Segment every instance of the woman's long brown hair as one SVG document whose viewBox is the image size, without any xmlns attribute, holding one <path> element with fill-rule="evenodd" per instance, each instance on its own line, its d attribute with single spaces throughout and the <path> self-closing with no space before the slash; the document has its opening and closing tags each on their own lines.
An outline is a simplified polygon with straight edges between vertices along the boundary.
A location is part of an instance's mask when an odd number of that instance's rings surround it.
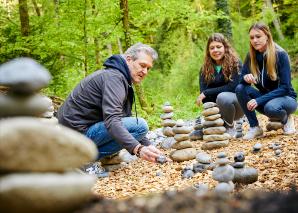
<svg viewBox="0 0 298 213">
<path fill-rule="evenodd" d="M 276 68 L 276 50 L 269 27 L 262 23 L 259 22 L 254 24 L 249 28 L 249 33 L 252 29 L 256 30 L 261 31 L 268 37 L 266 53 L 267 60 L 266 65 L 267 73 L 272 81 L 277 79 Z M 250 56 L 250 68 L 251 72 L 256 79 L 258 79 L 261 71 L 259 69 L 256 58 L 256 51 L 250 42 L 250 48 L 249 52 Z"/>
<path fill-rule="evenodd" d="M 214 77 L 214 71 L 215 73 L 214 67 L 215 61 L 211 58 L 209 50 L 210 43 L 214 41 L 222 43 L 224 46 L 225 52 L 223 57 L 221 67 L 222 65 L 222 70 L 225 80 L 226 81 L 230 80 L 234 72 L 239 72 L 239 59 L 235 51 L 231 46 L 230 44 L 221 33 L 214 33 L 209 37 L 206 48 L 205 55 L 204 63 L 202 69 L 201 74 L 204 78 L 204 79 L 208 84 Z"/>
</svg>

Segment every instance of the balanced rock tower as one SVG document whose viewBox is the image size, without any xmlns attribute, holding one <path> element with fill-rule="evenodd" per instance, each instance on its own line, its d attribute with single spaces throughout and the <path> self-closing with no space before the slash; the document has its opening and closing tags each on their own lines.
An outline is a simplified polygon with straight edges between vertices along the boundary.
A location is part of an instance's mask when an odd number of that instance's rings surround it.
<svg viewBox="0 0 298 213">
<path fill-rule="evenodd" d="M 96 147 L 92 141 L 81 134 L 77 132 L 60 125 L 50 125 L 43 122 L 38 118 L 32 116 L 42 116 L 49 108 L 49 102 L 44 99 L 38 92 L 49 83 L 51 77 L 47 70 L 33 60 L 28 58 L 19 58 L 6 63 L 0 66 L 0 85 L 8 88 L 8 92 L 0 95 L 0 200 L 0 209 L 4 212 L 69 212 L 75 209 L 84 203 L 92 197 L 91 189 L 97 179 L 93 176 L 76 173 L 75 169 L 95 159 L 98 153 Z"/>
<path fill-rule="evenodd" d="M 220 112 L 218 107 L 217 107 L 216 103 L 210 102 L 208 102 L 203 104 L 204 109 L 202 113 L 204 117 L 203 128 L 203 141 L 205 141 L 201 148 L 204 150 L 209 150 L 218 148 L 225 147 L 229 144 L 230 135 L 226 133 L 226 128 L 222 125 L 224 125 L 224 121 L 221 118 Z"/>
<path fill-rule="evenodd" d="M 191 141 L 202 140 L 203 138 L 203 126 L 201 121 L 201 117 L 199 116 L 198 116 L 195 121 L 194 128 L 194 129 L 190 134 L 189 136 Z"/>
<path fill-rule="evenodd" d="M 165 102 L 162 108 L 163 112 L 164 113 L 160 116 L 162 120 L 162 125 L 163 127 L 162 132 L 166 137 L 161 143 L 161 147 L 164 149 L 170 149 L 171 147 L 175 142 L 174 137 L 175 133 L 173 132 L 173 128 L 176 124 L 176 121 L 172 119 L 173 115 L 173 108 L 169 102 Z"/>
</svg>

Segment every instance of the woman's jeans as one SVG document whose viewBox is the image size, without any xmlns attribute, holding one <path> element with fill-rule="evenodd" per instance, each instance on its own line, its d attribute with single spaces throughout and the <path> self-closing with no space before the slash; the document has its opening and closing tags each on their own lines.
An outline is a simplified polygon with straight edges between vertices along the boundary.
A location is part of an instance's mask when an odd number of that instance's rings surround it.
<svg viewBox="0 0 298 213">
<path fill-rule="evenodd" d="M 269 101 L 264 105 L 258 105 L 256 109 L 259 112 L 269 117 L 270 121 L 277 121 L 283 124 L 287 122 L 289 115 L 295 112 L 297 107 L 297 103 L 295 99 L 291 97 L 287 96 L 275 98 Z M 237 98 L 242 108 L 244 113 L 249 121 L 250 127 L 254 127 L 259 126 L 259 124 L 257 119 L 255 110 L 251 111 L 247 110 L 247 104 L 251 99 L 255 99 L 263 95 L 258 90 L 253 87 L 249 85 L 239 84 L 236 88 L 236 92 Z"/>
<path fill-rule="evenodd" d="M 109 156 L 119 151 L 124 148 L 110 136 L 107 129 L 104 124 L 104 122 L 98 122 L 90 127 L 87 131 L 85 135 L 93 141 L 96 145 L 98 149 L 99 153 L 98 160 L 103 158 L 104 157 Z M 139 141 L 146 136 L 146 135 L 148 131 L 148 126 L 146 122 L 143 118 L 138 118 L 138 122 L 137 124 L 137 119 L 133 117 L 124 117 L 126 118 L 122 118 L 122 121 L 123 125 L 134 138 Z"/>
</svg>

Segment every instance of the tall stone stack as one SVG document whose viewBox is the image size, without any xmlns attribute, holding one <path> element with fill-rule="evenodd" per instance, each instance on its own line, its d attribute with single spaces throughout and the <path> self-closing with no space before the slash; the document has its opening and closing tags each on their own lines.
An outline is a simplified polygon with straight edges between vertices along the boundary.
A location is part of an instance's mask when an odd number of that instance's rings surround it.
<svg viewBox="0 0 298 213">
<path fill-rule="evenodd" d="M 39 90 L 47 85 L 50 79 L 50 76 L 47 70 L 33 60 L 26 58 L 19 58 L 11 61 L 0 66 L 0 85 L 10 88 L 5 96 L 0 94 L 0 200 L 0 209 L 4 212 L 68 212 L 73 210 L 81 205 L 92 197 L 91 187 L 95 184 L 95 177 L 74 172 L 76 168 L 80 167 L 86 163 L 95 159 L 97 155 L 97 149 L 93 142 L 81 134 L 65 127 L 58 125 L 48 125 L 42 122 L 38 119 L 30 116 L 41 116 L 48 108 L 48 103 L 44 102 L 42 96 L 37 94 Z M 27 116 L 25 117 L 14 117 L 16 116 Z"/>
<path fill-rule="evenodd" d="M 189 141 L 189 134 L 192 130 L 192 128 L 187 126 L 184 126 L 184 124 L 183 120 L 179 119 L 176 123 L 177 124 L 173 127 L 173 131 L 175 134 L 174 138 L 176 142 L 172 146 L 173 149 L 177 149 L 172 152 L 171 152 L 170 156 L 173 161 L 178 161 L 178 162 L 190 160 L 195 158 L 197 152 L 195 148 L 191 148 L 193 147 L 192 142 Z"/>
<path fill-rule="evenodd" d="M 202 117 L 198 116 L 195 121 L 194 128 L 194 129 L 190 134 L 189 136 L 191 141 L 202 140 L 203 138 L 203 127 L 202 123 L 201 118 Z"/>
<path fill-rule="evenodd" d="M 232 181 L 234 177 L 234 168 L 228 164 L 229 162 L 230 161 L 226 158 L 226 154 L 224 152 L 220 152 L 217 156 L 218 160 L 217 159 L 216 163 L 218 166 L 213 170 L 212 174 L 212 178 L 220 183 L 215 187 L 215 191 L 218 192 L 232 192 L 234 189 L 234 185 Z"/>
<path fill-rule="evenodd" d="M 243 126 L 242 128 L 243 124 L 243 120 L 241 119 L 240 119 L 236 121 L 236 131 L 235 138 L 239 138 L 243 137 Z"/>
<path fill-rule="evenodd" d="M 209 150 L 218 148 L 225 147 L 227 146 L 229 142 L 230 136 L 227 132 L 226 134 L 226 128 L 222 125 L 224 125 L 224 121 L 221 118 L 220 112 L 218 107 L 217 107 L 216 103 L 210 102 L 208 102 L 203 104 L 204 109 L 202 113 L 204 117 L 203 128 L 203 141 L 205 141 L 201 148 L 204 150 Z"/>
<path fill-rule="evenodd" d="M 245 156 L 243 152 L 237 152 L 234 156 L 234 161 L 235 161 L 232 165 L 234 168 L 235 172 L 233 180 L 234 183 L 250 184 L 257 181 L 258 179 L 258 172 L 255 168 L 249 167 L 245 167 L 245 161 L 244 163 L 245 157 Z"/>
<path fill-rule="evenodd" d="M 175 142 L 174 138 L 175 132 L 174 134 L 173 129 L 174 125 L 175 127 L 176 121 L 172 119 L 173 115 L 174 115 L 173 110 L 173 108 L 169 102 L 165 102 L 162 108 L 163 112 L 164 113 L 160 116 L 162 120 L 162 126 L 163 126 L 162 130 L 163 136 L 164 134 L 167 138 L 164 139 L 161 143 L 161 147 L 164 149 L 170 149 L 171 147 Z"/>
</svg>

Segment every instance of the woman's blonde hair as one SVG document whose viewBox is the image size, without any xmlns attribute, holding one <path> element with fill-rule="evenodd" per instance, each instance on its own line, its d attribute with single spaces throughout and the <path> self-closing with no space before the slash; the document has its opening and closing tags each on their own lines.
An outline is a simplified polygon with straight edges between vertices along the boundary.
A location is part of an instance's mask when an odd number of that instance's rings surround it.
<svg viewBox="0 0 298 213">
<path fill-rule="evenodd" d="M 235 51 L 231 46 L 229 42 L 225 39 L 224 35 L 220 33 L 213 33 L 208 39 L 207 45 L 206 47 L 204 63 L 201 72 L 202 77 L 204 77 L 204 79 L 208 84 L 214 77 L 214 60 L 211 58 L 209 48 L 210 44 L 214 41 L 222 43 L 224 47 L 225 51 L 222 62 L 222 70 L 225 80 L 226 81 L 231 80 L 232 74 L 235 72 L 239 72 L 239 59 Z"/>
<path fill-rule="evenodd" d="M 267 60 L 266 65 L 267 73 L 270 78 L 270 79 L 275 81 L 277 79 L 276 66 L 276 49 L 269 27 L 263 23 L 258 22 L 258 23 L 253 24 L 249 29 L 249 33 L 252 29 L 262 31 L 267 37 L 268 38 L 267 43 L 267 48 L 265 53 L 266 55 Z M 249 52 L 250 58 L 250 68 L 251 72 L 256 79 L 258 79 L 261 71 L 259 69 L 256 58 L 256 51 L 250 41 L 250 48 Z"/>
</svg>

